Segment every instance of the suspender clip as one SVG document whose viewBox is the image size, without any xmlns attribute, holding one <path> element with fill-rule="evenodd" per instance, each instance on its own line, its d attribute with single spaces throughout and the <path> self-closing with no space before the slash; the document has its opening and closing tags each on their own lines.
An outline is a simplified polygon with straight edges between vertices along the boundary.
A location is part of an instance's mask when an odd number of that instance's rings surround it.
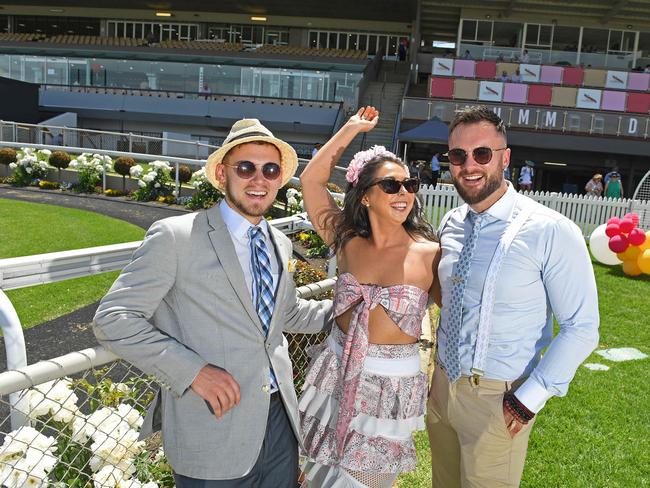
<svg viewBox="0 0 650 488">
<path fill-rule="evenodd" d="M 471 367 L 470 371 L 472 374 L 470 378 L 470 380 L 473 386 L 478 387 L 480 383 L 480 378 L 484 375 L 484 371 L 477 368 L 476 368 Z"/>
</svg>

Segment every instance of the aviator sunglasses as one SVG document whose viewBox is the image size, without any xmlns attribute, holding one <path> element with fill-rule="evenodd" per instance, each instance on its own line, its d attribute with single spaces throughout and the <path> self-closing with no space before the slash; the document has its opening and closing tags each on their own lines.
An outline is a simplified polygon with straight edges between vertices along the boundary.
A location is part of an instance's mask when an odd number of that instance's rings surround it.
<svg viewBox="0 0 650 488">
<path fill-rule="evenodd" d="M 238 176 L 243 179 L 249 179 L 253 177 L 259 167 L 250 161 L 240 161 L 233 164 L 223 163 L 224 165 L 235 168 Z M 272 162 L 267 162 L 261 166 L 261 171 L 264 178 L 270 181 L 276 180 L 281 174 L 281 168 L 279 164 Z"/>
<path fill-rule="evenodd" d="M 490 162 L 495 151 L 501 151 L 507 149 L 507 147 L 493 149 L 488 147 L 477 147 L 472 150 L 473 159 L 478 163 L 482 165 L 488 164 Z M 449 161 L 452 165 L 459 166 L 463 165 L 467 161 L 468 153 L 463 149 L 459 148 L 455 148 L 448 151 L 447 153 Z"/>
<path fill-rule="evenodd" d="M 397 194 L 402 186 L 409 193 L 417 193 L 419 189 L 420 185 L 420 180 L 417 178 L 408 178 L 401 181 L 400 180 L 390 179 L 381 179 L 368 186 L 378 185 L 384 193 L 389 194 Z"/>
</svg>

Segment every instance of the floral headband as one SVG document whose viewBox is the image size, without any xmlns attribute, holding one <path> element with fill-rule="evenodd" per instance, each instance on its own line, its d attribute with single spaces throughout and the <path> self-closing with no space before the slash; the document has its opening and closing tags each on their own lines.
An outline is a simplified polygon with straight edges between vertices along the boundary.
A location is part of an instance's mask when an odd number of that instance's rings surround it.
<svg viewBox="0 0 650 488">
<path fill-rule="evenodd" d="M 351 161 L 347 169 L 346 176 L 346 180 L 351 183 L 353 187 L 357 184 L 361 172 L 363 168 L 367 163 L 376 158 L 389 158 L 401 161 L 395 154 L 389 151 L 383 146 L 379 146 L 375 145 L 368 150 L 357 152 Z"/>
</svg>

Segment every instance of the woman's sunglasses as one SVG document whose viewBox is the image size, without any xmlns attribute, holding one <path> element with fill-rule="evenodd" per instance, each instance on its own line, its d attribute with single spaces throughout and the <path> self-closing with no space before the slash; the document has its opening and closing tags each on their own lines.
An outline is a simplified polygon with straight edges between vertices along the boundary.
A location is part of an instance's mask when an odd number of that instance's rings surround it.
<svg viewBox="0 0 650 488">
<path fill-rule="evenodd" d="M 507 149 L 507 147 L 493 149 L 488 147 L 477 147 L 472 150 L 473 159 L 478 163 L 482 165 L 488 164 L 491 160 L 493 155 L 493 152 Z M 459 166 L 463 165 L 467 161 L 468 153 L 463 149 L 455 148 L 448 151 L 448 157 L 449 161 L 452 165 Z"/>
<path fill-rule="evenodd" d="M 232 164 L 223 163 L 224 165 L 235 168 L 238 176 L 243 179 L 249 179 L 253 177 L 257 170 L 258 166 L 249 161 L 239 161 L 238 163 Z M 279 164 L 273 162 L 269 162 L 261 165 L 261 171 L 264 178 L 270 181 L 276 180 L 281 174 L 281 168 Z"/>
<path fill-rule="evenodd" d="M 417 193 L 419 189 L 420 185 L 420 180 L 417 178 L 408 178 L 401 181 L 400 180 L 390 179 L 381 179 L 371 184 L 370 186 L 378 185 L 384 193 L 389 194 L 397 194 L 402 186 L 409 193 Z"/>
</svg>

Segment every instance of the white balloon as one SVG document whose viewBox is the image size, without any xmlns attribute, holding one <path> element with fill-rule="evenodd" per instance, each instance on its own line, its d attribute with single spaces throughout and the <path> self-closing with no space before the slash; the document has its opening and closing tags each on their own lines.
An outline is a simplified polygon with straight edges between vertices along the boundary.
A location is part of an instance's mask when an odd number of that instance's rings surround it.
<svg viewBox="0 0 650 488">
<path fill-rule="evenodd" d="M 614 252 L 609 249 L 609 238 L 605 233 L 607 224 L 603 224 L 594 229 L 589 240 L 589 245 L 591 253 L 596 260 L 603 264 L 610 265 L 616 265 L 622 263 Z"/>
</svg>

